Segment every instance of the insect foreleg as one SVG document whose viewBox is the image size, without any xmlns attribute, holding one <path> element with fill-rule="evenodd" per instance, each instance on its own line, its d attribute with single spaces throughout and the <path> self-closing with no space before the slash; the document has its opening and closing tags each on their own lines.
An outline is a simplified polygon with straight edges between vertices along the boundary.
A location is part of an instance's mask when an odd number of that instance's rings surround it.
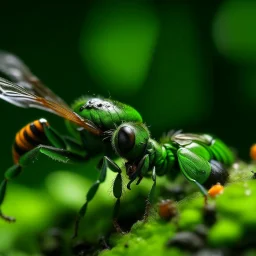
<svg viewBox="0 0 256 256">
<path fill-rule="evenodd" d="M 67 150 L 44 145 L 40 145 L 25 154 L 20 158 L 19 163 L 22 167 L 32 164 L 36 160 L 37 160 L 38 155 L 42 154 L 54 160 L 64 163 L 76 163 L 82 161 L 83 159 L 82 157 L 71 152 Z"/>
<path fill-rule="evenodd" d="M 123 182 L 122 179 L 121 172 L 118 172 L 118 173 L 114 181 L 113 192 L 114 195 L 116 199 L 117 199 L 114 207 L 113 218 L 113 224 L 116 229 L 119 233 L 124 233 L 119 225 L 117 221 L 120 208 L 120 199 L 122 195 L 122 186 Z"/>
<path fill-rule="evenodd" d="M 0 186 L 0 206 L 1 206 L 4 200 L 6 192 L 7 185 L 7 181 L 19 175 L 22 169 L 20 165 L 16 164 L 11 167 L 5 172 L 5 177 Z M 9 222 L 14 222 L 15 220 L 15 218 L 8 216 L 7 216 L 3 214 L 1 208 L 0 211 L 0 217 L 5 220 Z"/>
<path fill-rule="evenodd" d="M 106 179 L 107 170 L 108 168 L 112 171 L 118 173 L 115 179 L 113 189 L 113 193 L 114 195 L 117 199 L 114 210 L 114 218 L 118 215 L 120 202 L 120 198 L 122 194 L 122 183 L 121 170 L 119 166 L 114 162 L 106 156 L 103 156 L 103 161 L 98 180 L 92 185 L 86 195 L 86 201 L 80 209 L 75 225 L 74 235 L 73 238 L 77 237 L 79 225 L 81 218 L 85 215 L 88 205 L 88 204 L 94 197 L 101 183 L 103 183 Z"/>
<path fill-rule="evenodd" d="M 156 174 L 155 167 L 153 167 L 152 174 L 153 185 L 152 186 L 147 199 L 146 202 L 146 207 L 145 212 L 143 217 L 143 221 L 147 221 L 149 214 L 150 209 L 152 204 L 153 204 L 155 195 L 156 181 Z"/>
<path fill-rule="evenodd" d="M 130 177 L 130 181 L 128 182 L 127 187 L 130 191 L 131 190 L 130 185 L 135 181 L 138 176 L 139 178 L 137 182 L 136 185 L 139 185 L 143 177 L 144 176 L 148 173 L 149 167 L 149 156 L 147 153 L 140 161 L 137 168 L 136 172 Z"/>
</svg>

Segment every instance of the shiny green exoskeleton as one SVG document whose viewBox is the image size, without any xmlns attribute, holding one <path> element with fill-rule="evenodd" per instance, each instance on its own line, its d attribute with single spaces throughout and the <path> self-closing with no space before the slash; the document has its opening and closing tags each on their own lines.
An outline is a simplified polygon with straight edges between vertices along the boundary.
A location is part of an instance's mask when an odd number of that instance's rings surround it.
<svg viewBox="0 0 256 256">
<path fill-rule="evenodd" d="M 231 165 L 234 161 L 234 156 L 232 152 L 221 140 L 205 134 L 191 134 L 179 132 L 171 132 L 164 136 L 161 143 L 151 138 L 149 130 L 143 122 L 141 115 L 132 107 L 110 99 L 83 97 L 77 100 L 71 108 L 48 88 L 43 85 L 17 57 L 8 53 L 0 52 L 0 72 L 7 80 L 0 78 L 0 98 L 12 104 L 25 108 L 34 107 L 49 111 L 66 119 L 67 128 L 72 135 L 72 139 L 61 135 L 55 130 L 50 125 L 45 119 L 35 121 L 21 129 L 16 135 L 13 150 L 15 164 L 6 171 L 4 179 L 0 186 L 0 207 L 4 200 L 8 181 L 19 175 L 23 167 L 34 162 L 37 154 L 41 153 L 55 160 L 66 162 L 86 161 L 90 157 L 99 154 L 103 155 L 99 178 L 89 189 L 86 195 L 86 200 L 79 212 L 75 230 L 76 236 L 80 219 L 85 215 L 89 202 L 93 199 L 101 183 L 105 181 L 108 169 L 115 172 L 116 176 L 113 187 L 113 193 L 116 199 L 114 210 L 115 227 L 118 227 L 116 220 L 120 206 L 120 199 L 122 195 L 122 169 L 113 161 L 113 157 L 120 157 L 125 160 L 125 170 L 129 180 L 126 188 L 131 189 L 131 184 L 136 181 L 137 186 L 144 177 L 151 177 L 152 185 L 147 201 L 148 205 L 152 204 L 155 190 L 157 176 L 167 175 L 172 181 L 180 173 L 197 186 L 204 195 L 206 195 L 205 189 L 218 182 L 223 184 L 227 181 L 228 175 L 226 167 Z M 13 221 L 14 219 L 4 215 L 0 210 L 0 216 L 7 221 Z M 148 212 L 144 213 L 146 220 Z"/>
</svg>

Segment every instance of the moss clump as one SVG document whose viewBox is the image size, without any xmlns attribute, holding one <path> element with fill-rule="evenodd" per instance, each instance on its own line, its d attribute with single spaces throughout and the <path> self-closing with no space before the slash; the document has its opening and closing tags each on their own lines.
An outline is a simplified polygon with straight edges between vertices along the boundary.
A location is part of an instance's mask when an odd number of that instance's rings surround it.
<svg viewBox="0 0 256 256">
<path fill-rule="evenodd" d="M 180 213 L 180 217 L 179 226 L 181 229 L 193 230 L 198 224 L 202 223 L 202 216 L 201 212 L 196 209 L 186 209 Z"/>
<path fill-rule="evenodd" d="M 243 230 L 240 224 L 226 219 L 222 219 L 216 223 L 210 230 L 208 236 L 208 242 L 210 246 L 217 247 L 227 247 L 231 246 L 237 242 L 235 241 L 239 241 L 243 235 Z"/>
<path fill-rule="evenodd" d="M 253 179 L 252 169 L 255 169 L 256 165 L 247 165 L 243 163 L 236 163 L 230 170 L 230 183 L 225 186 L 224 192 L 213 199 L 209 198 L 206 206 L 200 193 L 190 194 L 184 199 L 177 203 L 178 217 L 168 222 L 165 222 L 155 215 L 151 218 L 150 222 L 145 224 L 141 221 L 134 224 L 130 232 L 125 235 L 114 235 L 110 241 L 112 249 L 103 251 L 100 255 L 108 256 L 127 255 L 149 255 L 153 254 L 160 255 L 190 255 L 194 253 L 203 253 L 208 253 L 209 256 L 212 253 L 232 254 L 255 255 L 254 245 L 256 242 L 256 219 L 255 215 L 256 203 L 256 180 Z"/>
</svg>

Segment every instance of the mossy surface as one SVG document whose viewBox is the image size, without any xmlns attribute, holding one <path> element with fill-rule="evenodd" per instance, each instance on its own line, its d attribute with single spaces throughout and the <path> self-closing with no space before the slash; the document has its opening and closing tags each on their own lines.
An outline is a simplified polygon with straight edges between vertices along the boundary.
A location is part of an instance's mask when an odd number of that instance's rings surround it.
<svg viewBox="0 0 256 256">
<path fill-rule="evenodd" d="M 223 193 L 218 195 L 214 198 L 208 198 L 207 203 L 195 186 L 187 182 L 181 174 L 175 182 L 170 182 L 164 177 L 157 177 L 157 187 L 155 205 L 151 207 L 149 217 L 147 222 L 142 221 L 145 208 L 145 200 L 152 185 L 152 179 L 144 179 L 139 186 L 132 186 L 131 192 L 124 189 L 118 221 L 125 233 L 123 234 L 117 233 L 112 224 L 113 206 L 115 202 L 112 191 L 115 174 L 109 173 L 107 180 L 100 188 L 96 196 L 89 206 L 87 214 L 81 223 L 78 238 L 71 240 L 74 228 L 74 221 L 78 210 L 84 200 L 85 190 L 92 184 L 95 177 L 83 177 L 78 174 L 65 171 L 55 172 L 47 177 L 45 189 L 29 190 L 17 185 L 10 186 L 4 210 L 9 213 L 15 212 L 16 208 L 21 210 L 15 214 L 18 219 L 17 224 L 10 225 L 5 223 L 0 223 L 0 235 L 2 243 L 0 243 L 0 252 L 7 256 L 32 255 L 59 255 L 63 256 L 76 255 L 99 255 L 103 256 L 134 255 L 216 255 L 256 255 L 255 245 L 256 241 L 256 219 L 255 215 L 256 203 L 256 183 L 255 176 L 256 164 L 247 164 L 240 162 L 233 165 L 229 171 L 230 175 L 228 184 L 226 184 Z M 162 199 L 171 199 L 171 209 L 176 209 L 168 221 L 161 218 L 158 213 L 159 204 Z M 76 196 L 72 197 L 69 191 L 75 188 Z M 34 209 L 32 201 L 37 201 L 38 206 Z M 95 161 L 89 164 L 95 168 Z"/>
<path fill-rule="evenodd" d="M 255 164 L 246 165 L 243 162 L 234 164 L 230 171 L 230 181 L 225 187 L 223 193 L 214 198 L 209 198 L 206 205 L 203 197 L 197 192 L 193 193 L 189 192 L 182 200 L 176 202 L 176 206 L 178 210 L 178 216 L 169 221 L 164 221 L 156 213 L 157 208 L 153 209 L 150 221 L 146 223 L 139 221 L 133 225 L 130 232 L 124 235 L 112 235 L 110 242 L 111 249 L 106 249 L 99 254 L 105 256 L 133 255 L 212 255 L 215 253 L 218 255 L 256 255 L 256 251 L 254 248 L 256 241 L 256 219 L 255 215 L 256 203 L 256 183 L 253 172 L 256 168 Z"/>
</svg>

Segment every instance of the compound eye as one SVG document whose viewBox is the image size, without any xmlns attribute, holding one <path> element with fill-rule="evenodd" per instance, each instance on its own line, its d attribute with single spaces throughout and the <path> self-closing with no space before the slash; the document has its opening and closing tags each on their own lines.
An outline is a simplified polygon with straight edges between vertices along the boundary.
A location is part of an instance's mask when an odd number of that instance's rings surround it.
<svg viewBox="0 0 256 256">
<path fill-rule="evenodd" d="M 118 146 L 120 153 L 124 154 L 129 152 L 133 147 L 135 143 L 135 134 L 133 129 L 127 126 L 122 126 L 124 127 L 121 127 L 118 133 Z"/>
</svg>

